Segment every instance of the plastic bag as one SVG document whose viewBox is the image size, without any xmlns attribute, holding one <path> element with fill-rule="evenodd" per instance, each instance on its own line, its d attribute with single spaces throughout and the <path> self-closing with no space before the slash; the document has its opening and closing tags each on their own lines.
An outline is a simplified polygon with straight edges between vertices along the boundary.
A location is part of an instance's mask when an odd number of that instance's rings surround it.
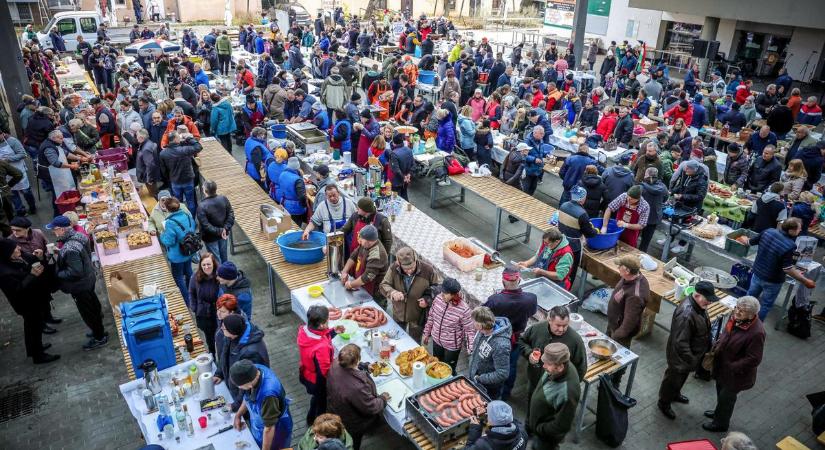
<svg viewBox="0 0 825 450">
<path fill-rule="evenodd" d="M 612 295 L 613 289 L 605 288 L 604 287 L 595 290 L 586 298 L 582 304 L 582 308 L 594 312 L 601 312 L 602 314 L 607 315 L 608 301 Z"/>
</svg>

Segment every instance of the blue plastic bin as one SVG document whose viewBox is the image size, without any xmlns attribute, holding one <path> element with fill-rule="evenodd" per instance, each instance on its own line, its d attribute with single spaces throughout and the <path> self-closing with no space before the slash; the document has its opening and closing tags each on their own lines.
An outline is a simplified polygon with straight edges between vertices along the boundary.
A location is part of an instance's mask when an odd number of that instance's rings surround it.
<svg viewBox="0 0 825 450">
<path fill-rule="evenodd" d="M 286 129 L 286 124 L 273 124 L 271 127 L 271 131 L 273 139 L 280 140 L 286 139 L 287 132 Z"/>
<path fill-rule="evenodd" d="M 418 76 L 418 82 L 425 84 L 430 84 L 430 85 L 434 84 L 436 74 L 437 73 L 433 71 L 421 70 Z"/>
<path fill-rule="evenodd" d="M 302 237 L 302 231 L 295 231 L 283 234 L 275 240 L 280 249 L 286 261 L 293 264 L 306 265 L 320 262 L 324 257 L 323 249 L 326 245 L 326 235 L 320 232 L 314 231 L 310 233 L 308 241 L 318 245 L 307 248 L 297 248 L 289 247 L 288 244 L 300 241 Z"/>
<path fill-rule="evenodd" d="M 595 237 L 589 238 L 586 240 L 588 248 L 595 250 L 605 250 L 615 247 L 624 228 L 618 226 L 615 219 L 610 219 L 608 223 L 607 232 L 599 234 Z M 600 218 L 590 219 L 595 228 L 599 229 L 602 227 L 603 219 Z"/>
</svg>

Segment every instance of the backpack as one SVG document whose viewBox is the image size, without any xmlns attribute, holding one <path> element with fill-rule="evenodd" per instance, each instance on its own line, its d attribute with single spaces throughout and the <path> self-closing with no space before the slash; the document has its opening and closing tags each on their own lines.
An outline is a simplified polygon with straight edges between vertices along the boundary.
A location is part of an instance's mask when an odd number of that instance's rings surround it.
<svg viewBox="0 0 825 450">
<path fill-rule="evenodd" d="M 179 250 L 183 256 L 191 256 L 198 253 L 203 246 L 203 244 L 199 233 L 188 231 L 179 244 Z M 176 220 L 170 217 L 170 219 L 184 230 L 184 226 Z"/>
</svg>

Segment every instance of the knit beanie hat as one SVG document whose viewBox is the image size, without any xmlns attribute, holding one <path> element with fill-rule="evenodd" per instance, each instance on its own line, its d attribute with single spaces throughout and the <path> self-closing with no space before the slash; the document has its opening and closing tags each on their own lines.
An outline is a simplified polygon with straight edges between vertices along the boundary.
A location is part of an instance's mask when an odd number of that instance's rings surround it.
<svg viewBox="0 0 825 450">
<path fill-rule="evenodd" d="M 636 199 L 640 199 L 641 195 L 641 187 L 638 185 L 633 185 L 627 192 L 628 197 Z"/>
<path fill-rule="evenodd" d="M 223 279 L 228 280 L 235 280 L 238 276 L 238 270 L 236 266 L 233 262 L 229 261 L 225 261 L 220 264 L 217 270 L 217 276 Z"/>
<path fill-rule="evenodd" d="M 359 237 L 365 240 L 370 241 L 377 241 L 379 237 L 378 235 L 378 231 L 376 227 L 372 225 L 367 225 L 361 229 L 359 233 Z"/>
<path fill-rule="evenodd" d="M 376 213 L 376 208 L 374 203 L 369 197 L 363 197 L 358 200 L 357 205 L 358 208 L 368 213 Z"/>
<path fill-rule="evenodd" d="M 5 238 L 0 238 L 0 261 L 8 261 L 11 257 L 14 251 L 18 244 L 13 240 Z"/>
<path fill-rule="evenodd" d="M 16 216 L 9 221 L 10 226 L 21 228 L 30 228 L 32 225 L 31 221 L 27 218 L 22 216 Z"/>
<path fill-rule="evenodd" d="M 452 278 L 446 278 L 442 284 L 442 288 L 443 292 L 453 294 L 458 294 L 461 290 L 461 285 L 456 279 Z"/>
<path fill-rule="evenodd" d="M 230 334 L 237 336 L 239 336 L 243 334 L 246 328 L 246 322 L 243 316 L 239 314 L 230 314 L 225 317 L 223 321 L 223 325 Z"/>
<path fill-rule="evenodd" d="M 238 361 L 231 366 L 229 375 L 231 380 L 236 386 L 240 386 L 252 382 L 257 375 L 258 371 L 253 362 L 247 359 L 243 359 Z"/>
<path fill-rule="evenodd" d="M 317 450 L 346 450 L 346 447 L 342 441 L 338 439 L 333 438 L 331 439 L 327 439 L 317 446 Z"/>
<path fill-rule="evenodd" d="M 510 425 L 513 421 L 513 416 L 512 407 L 508 404 L 499 400 L 495 400 L 490 402 L 487 406 L 488 423 L 491 427 Z"/>
<path fill-rule="evenodd" d="M 300 160 L 296 157 L 290 157 L 287 164 L 288 168 L 295 170 L 299 170 L 300 168 Z"/>
<path fill-rule="evenodd" d="M 587 193 L 586 189 L 580 186 L 575 186 L 571 189 L 570 193 L 572 202 L 573 201 L 578 202 L 585 198 L 587 194 Z"/>
</svg>

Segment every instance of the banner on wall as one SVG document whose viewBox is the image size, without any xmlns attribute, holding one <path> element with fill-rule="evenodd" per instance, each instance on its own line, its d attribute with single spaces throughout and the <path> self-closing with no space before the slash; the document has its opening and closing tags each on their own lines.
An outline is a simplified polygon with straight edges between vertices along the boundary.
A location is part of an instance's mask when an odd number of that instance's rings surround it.
<svg viewBox="0 0 825 450">
<path fill-rule="evenodd" d="M 544 18 L 544 25 L 559 28 L 568 29 L 572 29 L 575 12 L 576 0 L 547 0 L 545 3 Z M 589 0 L 588 5 L 586 32 L 599 35 L 606 35 L 608 26 L 608 22 L 611 5 L 612 0 Z"/>
</svg>

